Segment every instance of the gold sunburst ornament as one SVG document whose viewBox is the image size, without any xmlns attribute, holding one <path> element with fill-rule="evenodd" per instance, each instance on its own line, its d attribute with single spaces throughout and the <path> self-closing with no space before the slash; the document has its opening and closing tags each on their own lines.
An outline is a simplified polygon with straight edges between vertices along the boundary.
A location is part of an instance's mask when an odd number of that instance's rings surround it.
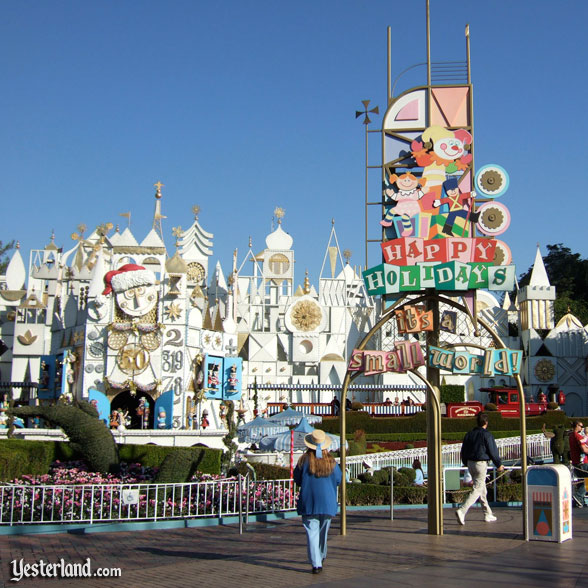
<svg viewBox="0 0 588 588">
<path fill-rule="evenodd" d="M 535 365 L 534 372 L 538 380 L 545 382 L 552 380 L 555 375 L 555 368 L 552 362 L 546 359 L 541 360 Z"/>
<path fill-rule="evenodd" d="M 297 302 L 291 311 L 291 319 L 294 326 L 302 331 L 311 331 L 320 325 L 322 318 L 322 313 L 317 304 L 309 300 Z"/>
<path fill-rule="evenodd" d="M 181 316 L 181 308 L 175 302 L 170 304 L 165 308 L 164 312 L 167 319 L 173 322 L 177 321 Z"/>
</svg>

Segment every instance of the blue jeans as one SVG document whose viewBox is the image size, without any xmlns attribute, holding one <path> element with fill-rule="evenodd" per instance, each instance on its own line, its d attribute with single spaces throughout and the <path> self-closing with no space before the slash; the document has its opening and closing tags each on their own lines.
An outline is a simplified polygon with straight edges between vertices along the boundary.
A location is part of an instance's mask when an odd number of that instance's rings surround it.
<svg viewBox="0 0 588 588">
<path fill-rule="evenodd" d="M 308 557 L 312 567 L 317 568 L 322 567 L 322 563 L 327 554 L 327 537 L 332 517 L 329 515 L 302 515 L 302 522 L 307 534 L 307 547 Z"/>
</svg>

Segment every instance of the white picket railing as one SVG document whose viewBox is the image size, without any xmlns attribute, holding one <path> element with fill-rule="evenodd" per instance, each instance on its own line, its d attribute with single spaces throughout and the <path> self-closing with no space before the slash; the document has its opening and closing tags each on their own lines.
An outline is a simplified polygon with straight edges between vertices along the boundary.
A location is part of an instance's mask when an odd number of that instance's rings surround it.
<svg viewBox="0 0 588 588">
<path fill-rule="evenodd" d="M 356 456 L 348 456 L 346 462 L 349 469 L 348 478 L 354 479 L 365 470 L 363 461 L 369 461 L 374 470 L 392 466 L 396 468 L 405 467 L 411 467 L 414 460 L 419 459 L 425 471 L 427 470 L 427 447 L 375 453 Z M 527 455 L 534 459 L 543 459 L 551 456 L 550 441 L 543 434 L 527 435 Z M 520 437 L 509 437 L 496 440 L 501 460 L 515 461 L 521 458 Z M 442 459 L 443 467 L 458 467 L 462 465 L 460 455 L 461 443 L 442 445 Z"/>
<path fill-rule="evenodd" d="M 258 481 L 243 477 L 239 488 L 239 478 L 180 484 L 119 484 L 89 485 L 80 484 L 58 485 L 0 485 L 0 525 L 11 525 L 79 523 L 146 521 L 155 521 L 163 519 L 185 519 L 203 517 L 222 517 L 294 510 L 297 503 L 293 483 L 289 479 Z"/>
</svg>

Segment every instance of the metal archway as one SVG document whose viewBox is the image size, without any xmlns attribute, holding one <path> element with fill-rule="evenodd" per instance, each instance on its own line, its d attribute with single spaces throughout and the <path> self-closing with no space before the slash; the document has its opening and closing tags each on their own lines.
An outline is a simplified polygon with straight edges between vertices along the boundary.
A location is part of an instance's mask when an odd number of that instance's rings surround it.
<svg viewBox="0 0 588 588">
<path fill-rule="evenodd" d="M 428 499 L 428 534 L 443 535 L 443 514 L 441 444 L 441 415 L 438 384 L 439 380 L 439 370 L 428 366 L 426 379 L 417 369 L 409 370 L 426 384 L 427 440 L 429 468 Z M 415 305 L 425 302 L 428 310 L 433 310 L 435 331 L 427 333 L 427 346 L 438 344 L 439 304 L 443 303 L 466 314 L 477 332 L 476 324 L 480 324 L 492 338 L 496 349 L 506 349 L 505 344 L 495 331 L 483 319 L 473 316 L 468 307 L 442 295 L 429 293 L 413 298 L 404 296 L 396 301 L 381 317 L 376 324 L 354 349 L 364 350 L 371 339 L 395 316 L 394 312 L 408 304 Z M 527 467 L 525 401 L 520 375 L 516 374 L 515 378 L 519 392 L 521 437 L 521 455 L 523 502 L 523 529 L 526 536 L 525 480 Z M 346 476 L 343 476 L 341 487 L 341 535 L 347 535 L 346 514 Z M 349 385 L 361 373 L 350 372 L 348 368 L 343 382 L 341 394 L 341 406 L 345 407 Z M 346 434 L 346 412 L 343 408 L 340 412 L 340 434 L 343 439 Z M 342 445 L 340 455 L 341 470 L 346 471 L 346 447 Z M 485 349 L 482 345 L 464 343 L 448 344 L 447 347 L 474 347 Z"/>
</svg>

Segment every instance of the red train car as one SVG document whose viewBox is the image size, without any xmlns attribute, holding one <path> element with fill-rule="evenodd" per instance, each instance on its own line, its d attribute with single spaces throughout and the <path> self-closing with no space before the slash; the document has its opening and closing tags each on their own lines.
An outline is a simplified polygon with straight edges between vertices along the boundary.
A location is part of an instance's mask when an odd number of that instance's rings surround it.
<svg viewBox="0 0 588 588">
<path fill-rule="evenodd" d="M 518 388 L 501 387 L 499 388 L 481 388 L 480 391 L 488 393 L 489 398 L 488 402 L 496 405 L 498 410 L 503 417 L 519 418 L 520 414 L 519 397 L 519 392 Z M 471 417 L 484 410 L 484 405 L 478 401 L 469 401 L 460 403 L 448 403 L 446 417 Z M 525 406 L 526 415 L 531 416 L 541 415 L 547 411 L 547 400 L 546 398 L 541 402 L 527 402 Z"/>
</svg>

